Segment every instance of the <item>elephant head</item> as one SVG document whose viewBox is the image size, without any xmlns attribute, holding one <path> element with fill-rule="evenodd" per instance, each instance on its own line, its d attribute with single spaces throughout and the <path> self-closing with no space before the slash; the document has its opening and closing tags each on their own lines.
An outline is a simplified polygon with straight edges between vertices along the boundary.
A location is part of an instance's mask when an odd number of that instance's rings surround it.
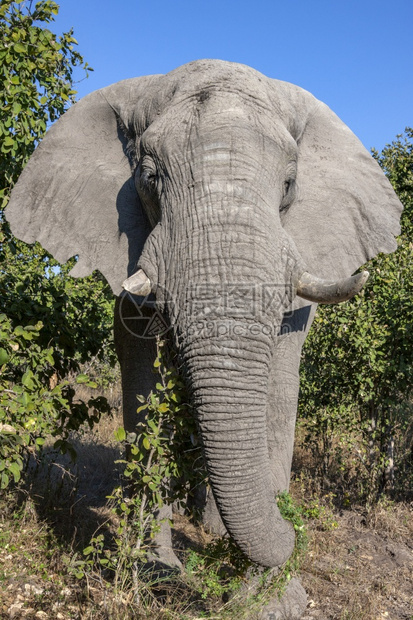
<svg viewBox="0 0 413 620">
<path fill-rule="evenodd" d="M 83 276 L 100 269 L 118 296 L 123 287 L 142 296 L 154 291 L 161 307 L 169 316 L 198 418 L 213 493 L 225 525 L 242 549 L 255 561 L 266 567 L 280 565 L 292 552 L 294 533 L 278 512 L 274 492 L 288 485 L 297 398 L 299 351 L 311 319 L 284 333 L 285 317 L 314 306 L 301 299 L 327 303 L 345 300 L 360 289 L 367 275 L 349 276 L 376 253 L 394 251 L 402 207 L 385 176 L 359 141 L 328 107 L 297 86 L 265 77 L 247 66 L 207 59 L 185 65 L 168 74 L 126 80 L 92 93 L 73 106 L 50 130 L 30 160 L 13 191 L 7 214 L 14 235 L 30 243 L 37 240 L 61 262 L 79 256 L 71 275 Z M 296 351 L 293 365 L 285 353 L 291 345 Z M 280 398 L 269 398 L 269 390 Z"/>
</svg>

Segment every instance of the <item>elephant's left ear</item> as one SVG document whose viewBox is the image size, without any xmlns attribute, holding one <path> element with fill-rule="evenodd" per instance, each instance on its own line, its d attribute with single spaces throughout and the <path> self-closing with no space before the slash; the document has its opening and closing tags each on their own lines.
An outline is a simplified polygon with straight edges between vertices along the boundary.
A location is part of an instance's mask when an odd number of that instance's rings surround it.
<svg viewBox="0 0 413 620">
<path fill-rule="evenodd" d="M 296 198 L 283 217 L 283 226 L 292 237 L 310 271 L 322 277 L 334 279 L 351 275 L 357 268 L 380 252 L 389 253 L 397 248 L 395 236 L 400 233 L 399 219 L 403 207 L 380 167 L 347 126 L 325 105 L 306 93 L 312 104 L 312 109 L 301 135 L 297 139 L 299 153 L 298 158 L 297 189 Z"/>
<path fill-rule="evenodd" d="M 74 105 L 53 125 L 31 157 L 12 192 L 6 215 L 15 236 L 29 244 L 37 240 L 62 264 L 76 254 L 79 260 L 70 275 L 85 276 L 97 269 L 101 271 L 116 294 L 120 293 L 123 280 L 134 270 L 149 230 L 131 176 L 131 168 L 128 156 L 129 139 L 128 130 L 135 132 L 144 130 L 148 112 L 153 103 L 151 95 L 160 76 L 147 76 L 123 81 L 90 94 Z"/>
</svg>

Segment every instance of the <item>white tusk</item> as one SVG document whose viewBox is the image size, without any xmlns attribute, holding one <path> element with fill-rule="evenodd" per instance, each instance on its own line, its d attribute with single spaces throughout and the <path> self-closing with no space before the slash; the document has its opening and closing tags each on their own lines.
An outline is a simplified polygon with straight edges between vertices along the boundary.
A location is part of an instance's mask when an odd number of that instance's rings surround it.
<svg viewBox="0 0 413 620">
<path fill-rule="evenodd" d="M 296 288 L 298 296 L 313 302 L 328 304 L 339 303 L 348 300 L 361 291 L 369 276 L 369 271 L 364 271 L 351 277 L 335 281 L 328 281 L 317 277 L 305 271 L 298 279 Z"/>
<path fill-rule="evenodd" d="M 122 285 L 123 289 L 129 292 L 134 295 L 142 296 L 146 296 L 150 294 L 152 289 L 151 283 L 148 277 L 142 269 L 139 269 L 137 272 L 125 280 Z"/>
</svg>

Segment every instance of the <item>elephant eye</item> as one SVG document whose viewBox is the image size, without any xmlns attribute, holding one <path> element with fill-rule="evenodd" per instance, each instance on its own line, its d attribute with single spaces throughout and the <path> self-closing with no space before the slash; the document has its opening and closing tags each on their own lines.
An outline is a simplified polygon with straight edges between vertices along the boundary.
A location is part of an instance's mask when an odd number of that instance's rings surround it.
<svg viewBox="0 0 413 620">
<path fill-rule="evenodd" d="M 295 178 L 289 178 L 284 181 L 283 188 L 283 196 L 280 205 L 280 211 L 286 210 L 289 207 L 295 196 Z"/>
<path fill-rule="evenodd" d="M 154 163 L 146 157 L 139 163 L 134 176 L 135 186 L 145 211 L 152 226 L 156 225 L 160 218 L 160 209 L 158 197 L 159 189 L 159 180 Z"/>
<path fill-rule="evenodd" d="M 145 171 L 141 174 L 140 179 L 140 183 L 143 189 L 152 193 L 154 193 L 156 189 L 156 175 L 148 171 Z"/>
<path fill-rule="evenodd" d="M 157 175 L 155 167 L 152 163 L 149 167 L 145 161 L 139 164 L 136 170 L 135 175 L 135 182 L 136 188 L 139 194 L 149 195 L 152 197 L 156 194 L 157 186 Z"/>
</svg>

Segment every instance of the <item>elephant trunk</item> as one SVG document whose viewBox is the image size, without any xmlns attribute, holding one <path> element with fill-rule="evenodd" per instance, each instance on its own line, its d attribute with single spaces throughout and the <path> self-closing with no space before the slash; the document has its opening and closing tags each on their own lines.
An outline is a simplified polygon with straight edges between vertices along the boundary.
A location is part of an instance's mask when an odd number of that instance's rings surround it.
<svg viewBox="0 0 413 620">
<path fill-rule="evenodd" d="M 245 337 L 242 343 L 238 337 L 236 343 L 222 334 L 222 323 L 209 324 L 209 331 L 218 330 L 216 335 L 209 334 L 207 339 L 197 336 L 184 350 L 185 364 L 196 410 L 212 489 L 223 521 L 233 538 L 250 559 L 265 567 L 279 566 L 287 560 L 294 548 L 294 529 L 281 516 L 275 500 L 275 492 L 271 479 L 267 437 L 266 414 L 270 351 L 269 337 L 254 332 L 254 337 Z"/>
</svg>

